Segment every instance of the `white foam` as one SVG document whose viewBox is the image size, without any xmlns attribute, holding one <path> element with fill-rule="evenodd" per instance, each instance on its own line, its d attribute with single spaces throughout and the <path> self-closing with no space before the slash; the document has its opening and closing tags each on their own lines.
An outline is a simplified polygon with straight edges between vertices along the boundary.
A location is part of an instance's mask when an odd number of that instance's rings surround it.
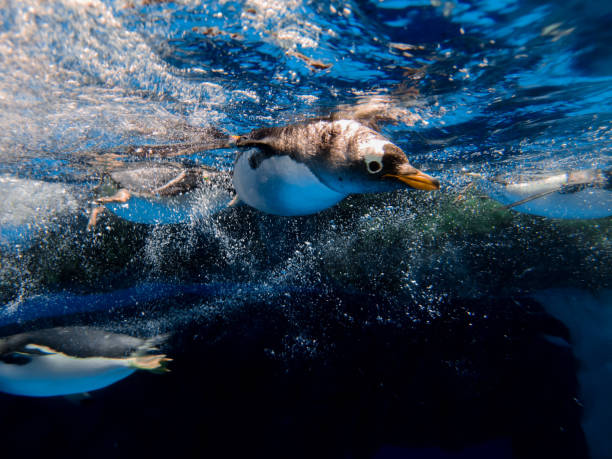
<svg viewBox="0 0 612 459">
<path fill-rule="evenodd" d="M 217 84 L 186 79 L 177 74 L 159 56 L 140 32 L 127 29 L 113 6 L 101 1 L 68 0 L 53 2 L 30 0 L 11 2 L 0 0 L 0 5 L 12 18 L 0 32 L 0 127 L 4 135 L 0 138 L 0 160 L 10 161 L 18 151 L 17 147 L 33 151 L 47 147 L 53 151 L 79 149 L 87 142 L 105 144 L 111 139 L 119 143 L 138 134 L 146 135 L 173 117 L 165 108 L 169 105 L 152 100 L 147 94 L 162 94 L 178 103 L 210 111 L 226 102 L 227 92 Z M 118 4 L 118 11 L 125 10 Z"/>
<path fill-rule="evenodd" d="M 63 215 L 76 212 L 79 206 L 77 200 L 71 190 L 63 184 L 46 182 L 37 180 L 24 179 L 3 175 L 0 179 L 0 224 L 0 243 L 7 244 L 26 243 L 38 231 L 50 223 L 53 218 Z"/>
</svg>

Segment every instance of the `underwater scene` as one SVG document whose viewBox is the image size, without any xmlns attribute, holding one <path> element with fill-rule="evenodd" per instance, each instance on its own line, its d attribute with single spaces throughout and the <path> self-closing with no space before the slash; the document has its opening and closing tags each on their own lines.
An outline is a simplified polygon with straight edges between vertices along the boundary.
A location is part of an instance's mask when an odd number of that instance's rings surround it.
<svg viewBox="0 0 612 459">
<path fill-rule="evenodd" d="M 601 0 L 327 0 L 0 0 L 0 439 L 5 457 L 146 457 L 400 459 L 515 458 L 612 458 L 612 2 Z"/>
</svg>

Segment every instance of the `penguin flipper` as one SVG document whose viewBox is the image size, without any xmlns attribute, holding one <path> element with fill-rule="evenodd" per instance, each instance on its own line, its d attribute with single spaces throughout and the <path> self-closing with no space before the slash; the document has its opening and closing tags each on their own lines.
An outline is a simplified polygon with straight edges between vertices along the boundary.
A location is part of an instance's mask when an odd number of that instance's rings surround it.
<svg viewBox="0 0 612 459">
<path fill-rule="evenodd" d="M 209 141 L 180 143 L 163 145 L 135 146 L 130 146 L 125 149 L 124 153 L 130 155 L 144 157 L 148 158 L 152 157 L 161 158 L 167 158 L 192 155 L 200 152 L 227 148 L 231 147 L 235 142 L 233 136 L 227 136 L 227 139 L 222 139 Z"/>
<path fill-rule="evenodd" d="M 394 121 L 385 114 L 385 110 L 381 107 L 361 105 L 356 105 L 358 106 L 349 107 L 333 113 L 330 117 L 331 121 L 347 119 L 357 121 L 362 124 L 377 132 L 381 130 L 380 124 L 390 122 Z"/>
<path fill-rule="evenodd" d="M 532 195 L 513 203 L 504 206 L 504 208 L 509 209 L 526 203 L 540 198 L 562 190 L 562 187 L 557 188 Z"/>
<path fill-rule="evenodd" d="M 360 122 L 379 133 L 381 124 L 403 122 L 410 125 L 414 124 L 415 120 L 415 115 L 406 108 L 415 103 L 412 100 L 406 101 L 399 97 L 387 95 L 375 95 L 360 99 L 356 104 L 349 106 L 340 106 L 337 112 L 331 115 L 331 120 L 350 119 Z M 415 99 L 416 95 L 412 95 L 410 99 Z"/>
<path fill-rule="evenodd" d="M 174 135 L 174 139 L 179 141 L 178 143 L 161 145 L 126 146 L 123 153 L 136 156 L 166 158 L 187 155 L 191 155 L 199 152 L 227 148 L 231 147 L 234 143 L 235 137 L 215 127 L 210 126 L 202 127 L 193 126 L 183 122 L 179 122 L 176 126 L 172 126 L 170 130 L 178 134 Z"/>
</svg>

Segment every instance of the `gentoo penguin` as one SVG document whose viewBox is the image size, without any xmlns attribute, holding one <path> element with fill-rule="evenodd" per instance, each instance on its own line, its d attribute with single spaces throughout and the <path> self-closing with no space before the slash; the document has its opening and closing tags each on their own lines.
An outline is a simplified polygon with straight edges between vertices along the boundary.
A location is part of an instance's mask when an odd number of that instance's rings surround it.
<svg viewBox="0 0 612 459">
<path fill-rule="evenodd" d="M 59 327 L 17 334 L 0 339 L 0 391 L 11 394 L 37 397 L 78 394 L 100 389 L 125 378 L 137 370 L 163 371 L 169 359 L 163 354 L 157 353 L 156 345 L 163 341 L 163 337 L 143 339 L 90 327 Z"/>
<path fill-rule="evenodd" d="M 482 180 L 481 185 L 484 191 L 507 208 L 522 212 L 551 218 L 570 219 L 579 219 L 602 218 L 612 215 L 612 170 L 590 169 L 514 177 L 496 177 L 490 181 Z"/>
<path fill-rule="evenodd" d="M 106 172 L 105 191 L 110 195 L 97 198 L 94 202 L 102 206 L 93 209 L 88 227 L 95 226 L 99 213 L 106 208 L 121 218 L 137 223 L 156 224 L 182 223 L 202 213 L 212 213 L 225 207 L 232 199 L 230 173 L 203 166 L 188 167 L 177 162 L 141 161 L 122 165 Z"/>
<path fill-rule="evenodd" d="M 407 187 L 425 190 L 439 190 L 439 182 L 410 165 L 403 151 L 378 132 L 374 123 L 337 113 L 332 116 L 284 126 L 255 129 L 246 135 L 234 137 L 235 145 L 246 149 L 238 155 L 233 172 L 233 183 L 239 200 L 266 213 L 288 216 L 306 215 L 318 212 L 334 205 L 351 194 L 385 192 Z"/>
</svg>

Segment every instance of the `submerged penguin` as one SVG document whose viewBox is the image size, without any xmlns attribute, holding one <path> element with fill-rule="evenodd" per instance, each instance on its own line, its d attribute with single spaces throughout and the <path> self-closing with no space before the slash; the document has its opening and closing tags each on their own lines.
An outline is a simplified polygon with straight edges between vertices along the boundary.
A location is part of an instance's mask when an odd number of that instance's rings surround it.
<svg viewBox="0 0 612 459">
<path fill-rule="evenodd" d="M 6 337 L 0 339 L 0 391 L 11 394 L 38 397 L 79 394 L 103 388 L 127 377 L 137 370 L 163 371 L 169 359 L 163 354 L 159 354 L 155 346 L 163 342 L 163 337 L 144 339 L 123 334 L 111 333 L 98 328 L 86 327 L 60 327 L 22 333 Z"/>
<path fill-rule="evenodd" d="M 106 188 L 110 195 L 97 198 L 94 202 L 102 206 L 93 209 L 88 227 L 95 226 L 99 213 L 106 208 L 121 218 L 137 223 L 156 224 L 182 223 L 202 213 L 213 213 L 227 206 L 232 199 L 230 173 L 203 166 L 188 167 L 177 162 L 140 161 L 125 164 L 107 172 Z"/>
<path fill-rule="evenodd" d="M 508 208 L 527 213 L 551 218 L 570 219 L 581 219 L 602 218 L 612 215 L 612 170 L 588 169 L 516 178 L 499 178 L 489 181 L 482 181 L 482 186 L 485 192 Z"/>
<path fill-rule="evenodd" d="M 294 216 L 312 214 L 333 206 L 350 194 L 385 192 L 407 187 L 423 190 L 439 190 L 439 181 L 411 166 L 404 152 L 381 134 L 373 120 L 349 116 L 345 113 L 338 113 L 328 117 L 285 126 L 256 129 L 243 136 L 234 136 L 235 146 L 247 149 L 240 153 L 234 166 L 233 183 L 239 200 L 259 210 L 275 215 Z"/>
<path fill-rule="evenodd" d="M 242 136 L 215 134 L 208 142 L 204 140 L 198 143 L 153 146 L 141 148 L 148 156 L 175 157 L 184 151 L 188 154 L 195 152 L 235 146 L 245 150 L 239 153 L 234 166 L 232 181 L 237 195 L 232 204 L 241 202 L 267 213 L 286 216 L 311 215 L 332 206 L 351 194 L 386 192 L 408 187 L 423 190 L 439 190 L 439 181 L 411 166 L 403 151 L 380 133 L 376 122 L 392 120 L 386 112 L 387 108 L 383 105 L 342 111 L 335 113 L 328 117 L 312 119 L 299 123 L 284 126 L 260 128 Z"/>
</svg>

